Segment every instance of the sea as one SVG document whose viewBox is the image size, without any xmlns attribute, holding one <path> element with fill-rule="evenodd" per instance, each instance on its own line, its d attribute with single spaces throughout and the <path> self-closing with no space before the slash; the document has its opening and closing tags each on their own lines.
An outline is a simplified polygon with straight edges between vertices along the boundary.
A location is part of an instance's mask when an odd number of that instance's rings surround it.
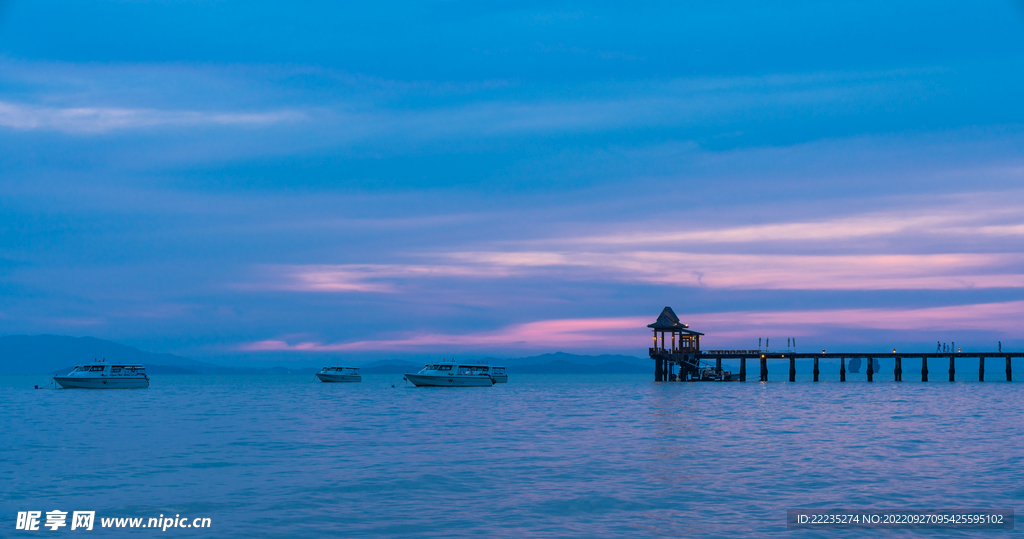
<svg viewBox="0 0 1024 539">
<path fill-rule="evenodd" d="M 1019 526 L 1012 530 L 967 530 L 787 529 L 787 509 L 860 509 L 1024 508 L 1024 385 L 1018 382 L 936 381 L 937 368 L 931 382 L 879 380 L 868 384 L 859 373 L 840 383 L 834 375 L 791 383 L 775 372 L 770 382 L 696 383 L 653 382 L 653 375 L 514 375 L 508 383 L 486 388 L 415 388 L 398 375 L 365 375 L 361 384 L 327 384 L 305 375 L 152 375 L 151 388 L 136 390 L 90 390 L 34 389 L 51 381 L 45 376 L 0 376 L 0 537 L 169 537 L 761 537 L 998 536 L 1022 534 Z M 65 527 L 17 530 L 17 514 L 31 511 L 68 513 Z M 73 511 L 94 511 L 94 528 L 71 530 Z M 169 519 L 190 527 L 165 527 Z"/>
</svg>

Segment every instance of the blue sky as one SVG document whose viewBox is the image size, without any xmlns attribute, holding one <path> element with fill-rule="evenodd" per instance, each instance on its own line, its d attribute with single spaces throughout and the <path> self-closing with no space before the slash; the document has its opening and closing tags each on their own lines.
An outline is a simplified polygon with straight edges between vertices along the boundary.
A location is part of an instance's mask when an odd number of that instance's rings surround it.
<svg viewBox="0 0 1024 539">
<path fill-rule="evenodd" d="M 0 333 L 92 335 L 155 350 L 229 362 L 317 363 L 329 358 L 375 359 L 459 354 L 513 356 L 552 351 L 646 354 L 646 325 L 668 304 L 715 348 L 751 347 L 758 337 L 796 337 L 801 348 L 927 349 L 940 339 L 971 349 L 1024 346 L 1018 323 L 1024 313 L 1024 98 L 1024 4 L 1019 2 L 943 3 L 800 2 L 488 4 L 449 2 L 364 5 L 215 2 L 10 2 L 0 3 Z"/>
</svg>

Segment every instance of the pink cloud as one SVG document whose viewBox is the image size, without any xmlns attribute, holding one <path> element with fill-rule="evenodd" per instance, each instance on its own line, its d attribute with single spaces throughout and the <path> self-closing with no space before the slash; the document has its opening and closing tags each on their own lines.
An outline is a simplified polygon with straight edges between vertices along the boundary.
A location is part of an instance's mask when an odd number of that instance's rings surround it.
<svg viewBox="0 0 1024 539">
<path fill-rule="evenodd" d="M 575 278 L 731 289 L 875 290 L 908 289 L 1024 288 L 1024 275 L 1018 271 L 1024 264 L 1024 255 L 1017 253 L 968 253 L 905 255 L 798 255 L 720 254 L 662 251 L 626 251 L 612 253 L 578 252 L 549 253 L 541 252 L 476 252 L 454 253 L 449 256 L 464 263 L 490 265 L 506 273 L 514 271 L 538 271 L 570 268 Z"/>
<path fill-rule="evenodd" d="M 492 278 L 509 276 L 512 270 L 492 267 L 450 265 L 350 264 L 348 265 L 282 265 L 262 267 L 260 273 L 269 274 L 260 284 L 244 285 L 248 289 L 281 290 L 304 292 L 359 292 L 396 293 L 400 291 L 396 281 L 407 279 L 439 277 L 463 277 Z"/>
<path fill-rule="evenodd" d="M 981 288 L 1024 288 L 1024 253 L 963 253 L 896 255 L 796 255 L 718 254 L 664 251 L 582 252 L 462 252 L 443 255 L 450 263 L 433 265 L 427 264 L 270 266 L 263 269 L 270 275 L 263 283 L 246 288 L 331 293 L 357 292 L 368 293 L 399 293 L 402 283 L 410 280 L 440 278 L 503 279 L 511 276 L 600 282 L 637 282 L 686 287 L 704 287 L 716 289 L 867 290 L 913 289 L 922 290 L 947 290 Z"/>
<path fill-rule="evenodd" d="M 896 330 L 909 332 L 934 331 L 984 331 L 1013 335 L 1019 333 L 1019 322 L 1024 316 L 1024 301 L 912 309 L 852 309 L 801 311 L 743 311 L 682 316 L 692 329 L 706 333 L 705 347 L 716 347 L 715 342 L 731 342 L 769 335 L 806 336 L 841 330 Z M 408 351 L 412 349 L 477 349 L 614 350 L 646 348 L 651 333 L 646 327 L 655 316 L 547 320 L 513 325 L 493 331 L 456 334 L 422 333 L 399 339 L 364 340 L 341 343 L 324 343 L 311 341 L 292 343 L 281 340 L 265 340 L 240 346 L 246 351 L 338 352 L 372 350 Z"/>
<path fill-rule="evenodd" d="M 495 331 L 455 334 L 423 333 L 400 339 L 373 340 L 326 344 L 317 342 L 304 342 L 291 344 L 280 340 L 269 340 L 243 345 L 240 349 L 248 351 L 293 351 L 334 352 L 368 350 L 406 350 L 412 347 L 483 348 L 498 347 L 533 348 L 542 349 L 551 348 L 568 349 L 579 348 L 581 344 L 588 348 L 616 347 L 625 342 L 645 342 L 648 319 L 639 317 L 622 317 L 618 318 L 566 319 L 540 321 L 514 325 Z"/>
</svg>

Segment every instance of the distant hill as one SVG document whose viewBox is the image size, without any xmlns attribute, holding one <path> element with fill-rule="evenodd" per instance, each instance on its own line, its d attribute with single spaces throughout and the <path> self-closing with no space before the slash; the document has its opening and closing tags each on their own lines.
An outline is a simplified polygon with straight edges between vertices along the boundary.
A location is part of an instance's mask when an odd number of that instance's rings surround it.
<svg viewBox="0 0 1024 539">
<path fill-rule="evenodd" d="M 0 374 L 10 375 L 68 373 L 75 364 L 91 363 L 96 359 L 105 359 L 107 363 L 119 362 L 145 365 L 148 374 L 310 374 L 320 369 L 308 368 L 292 369 L 281 367 L 259 369 L 226 367 L 198 361 L 171 354 L 146 352 L 133 347 L 91 337 L 76 337 L 49 335 L 27 336 L 0 336 Z"/>
<path fill-rule="evenodd" d="M 170 354 L 162 354 L 145 352 L 133 347 L 90 337 L 74 337 L 50 335 L 27 336 L 22 335 L 0 337 L 0 374 L 42 374 L 64 369 L 77 364 L 90 363 L 97 359 L 105 358 L 107 362 L 119 362 L 139 364 L 172 366 L 201 372 L 202 368 L 210 365 Z"/>
<path fill-rule="evenodd" d="M 532 364 L 509 366 L 506 371 L 510 374 L 628 374 L 653 372 L 651 365 L 644 366 L 622 362 L 611 362 L 594 365 L 588 365 L 559 360 L 539 364 Z"/>
<path fill-rule="evenodd" d="M 507 367 L 507 372 L 511 374 L 584 374 L 588 373 L 617 374 L 646 373 L 654 371 L 651 359 L 620 355 L 600 355 L 596 356 L 578 355 L 561 352 L 556 352 L 535 356 L 516 358 L 456 358 L 457 362 L 473 363 L 477 362 Z M 359 365 L 361 374 L 400 374 L 419 371 L 426 362 L 413 362 L 397 360 L 382 360 Z"/>
<path fill-rule="evenodd" d="M 283 367 L 257 368 L 228 367 L 202 362 L 171 354 L 146 352 L 134 347 L 91 337 L 75 337 L 51 335 L 24 336 L 0 336 L 0 374 L 12 375 L 68 373 L 75 364 L 91 363 L 96 359 L 105 359 L 107 363 L 119 362 L 145 365 L 149 374 L 309 374 L 317 372 L 318 368 L 287 368 Z M 508 373 L 563 373 L 568 374 L 591 373 L 643 373 L 653 371 L 651 359 L 620 355 L 578 355 L 560 352 L 535 356 L 515 358 L 457 358 L 458 361 L 481 362 L 508 367 Z M 421 360 L 416 362 L 392 359 L 362 364 L 348 363 L 359 367 L 364 374 L 400 374 L 419 371 L 425 362 Z"/>
<path fill-rule="evenodd" d="M 423 363 L 415 363 L 399 361 L 380 361 L 360 366 L 360 374 L 403 374 L 409 372 L 417 372 L 423 367 Z"/>
<path fill-rule="evenodd" d="M 588 366 L 595 366 L 613 363 L 620 363 L 640 366 L 651 369 L 654 362 L 649 358 L 644 358 L 622 355 L 579 355 L 561 352 L 556 352 L 534 356 L 502 359 L 498 358 L 488 357 L 481 360 L 493 365 L 502 365 L 510 368 L 514 366 L 541 365 L 559 361 Z"/>
</svg>

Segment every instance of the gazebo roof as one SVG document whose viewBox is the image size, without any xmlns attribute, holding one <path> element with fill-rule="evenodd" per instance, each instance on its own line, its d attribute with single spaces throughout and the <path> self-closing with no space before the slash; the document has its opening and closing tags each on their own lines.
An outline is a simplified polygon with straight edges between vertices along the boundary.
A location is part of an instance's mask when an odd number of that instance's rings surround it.
<svg viewBox="0 0 1024 539">
<path fill-rule="evenodd" d="M 677 316 L 670 307 L 666 306 L 661 313 L 658 318 L 654 323 L 647 326 L 657 331 L 670 331 L 693 335 L 703 335 L 703 333 L 698 332 L 687 329 L 689 325 L 682 324 Z"/>
</svg>

